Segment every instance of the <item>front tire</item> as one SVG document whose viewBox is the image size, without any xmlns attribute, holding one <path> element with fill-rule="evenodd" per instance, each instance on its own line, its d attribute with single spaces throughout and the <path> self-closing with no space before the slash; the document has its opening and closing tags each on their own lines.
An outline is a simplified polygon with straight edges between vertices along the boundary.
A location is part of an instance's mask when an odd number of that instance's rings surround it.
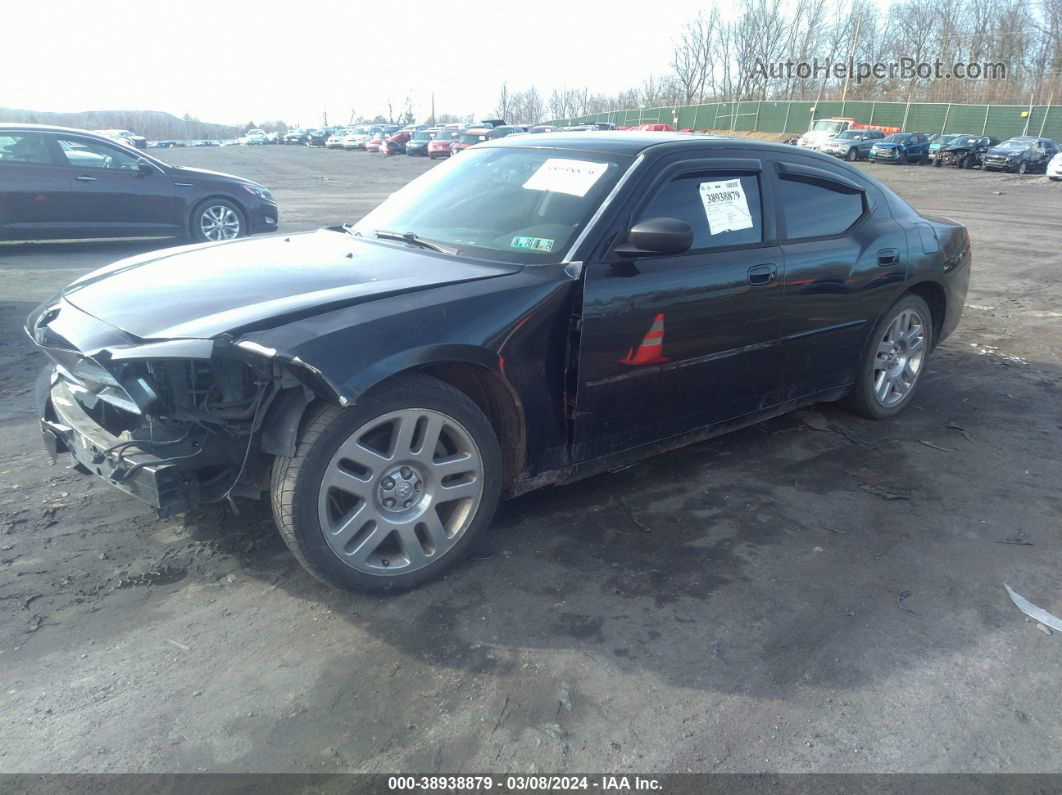
<svg viewBox="0 0 1062 795">
<path fill-rule="evenodd" d="M 933 344 L 932 315 L 926 302 L 918 295 L 907 295 L 900 299 L 881 319 L 873 331 L 861 361 L 854 387 L 845 401 L 847 408 L 856 413 L 872 419 L 885 419 L 900 413 L 910 404 L 924 373 L 929 352 Z"/>
<path fill-rule="evenodd" d="M 247 222 L 241 209 L 234 203 L 225 199 L 216 198 L 206 200 L 197 205 L 191 216 L 190 229 L 192 238 L 199 242 L 215 242 L 234 239 L 248 235 Z"/>
<path fill-rule="evenodd" d="M 855 147 L 851 147 L 847 152 L 845 158 L 849 162 L 855 162 L 858 158 L 858 153 Z"/>
<path fill-rule="evenodd" d="M 292 458 L 278 457 L 273 464 L 271 490 L 274 518 L 285 542 L 302 565 L 323 582 L 341 589 L 394 594 L 437 578 L 465 558 L 475 538 L 489 526 L 500 496 L 502 480 L 501 449 L 489 420 L 467 395 L 436 379 L 413 373 L 397 377 L 364 395 L 349 409 L 328 406 L 315 415 L 302 435 Z"/>
<path fill-rule="evenodd" d="M 1028 172 L 1028 164 L 1023 160 L 1019 165 L 1017 169 L 1017 174 L 1023 175 Z"/>
</svg>

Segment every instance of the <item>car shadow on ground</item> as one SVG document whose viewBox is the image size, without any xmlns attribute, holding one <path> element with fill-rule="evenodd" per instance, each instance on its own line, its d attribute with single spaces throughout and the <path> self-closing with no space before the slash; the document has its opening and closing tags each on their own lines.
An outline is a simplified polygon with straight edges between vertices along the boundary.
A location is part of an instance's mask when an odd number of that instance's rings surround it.
<svg viewBox="0 0 1062 795">
<path fill-rule="evenodd" d="M 179 238 L 166 237 L 162 238 L 136 238 L 56 241 L 0 242 L 0 263 L 7 267 L 23 268 L 56 267 L 60 265 L 64 269 L 101 267 L 113 261 L 153 251 L 186 244 L 190 241 Z"/>
<path fill-rule="evenodd" d="M 971 526 L 993 501 L 991 479 L 972 483 L 969 461 L 979 456 L 989 473 L 994 455 L 1014 455 L 1006 418 L 1058 392 L 1058 372 L 1047 378 L 1007 379 L 1005 363 L 954 348 L 939 350 L 916 403 L 901 418 L 877 423 L 853 417 L 834 405 L 821 405 L 569 486 L 541 490 L 506 503 L 468 561 L 442 580 L 402 596 L 352 596 L 319 584 L 288 557 L 264 505 L 251 506 L 238 520 L 204 512 L 187 518 L 190 533 L 239 555 L 246 574 L 266 579 L 300 599 L 318 602 L 413 659 L 466 671 L 504 676 L 517 673 L 522 649 L 595 650 L 620 669 L 645 668 L 680 686 L 780 697 L 797 687 L 853 688 L 925 661 L 925 655 L 951 655 L 1007 621 L 1003 610 L 962 608 L 985 603 L 976 580 L 965 572 L 972 542 L 995 554 L 994 539 L 971 539 Z M 1043 517 L 1062 507 L 1048 489 L 1008 497 L 1043 503 Z M 935 599 L 964 614 L 964 621 L 946 622 L 926 618 Z M 339 689 L 355 672 L 339 661 L 320 686 Z M 1030 460 L 1049 455 L 1046 442 L 1026 452 Z"/>
</svg>

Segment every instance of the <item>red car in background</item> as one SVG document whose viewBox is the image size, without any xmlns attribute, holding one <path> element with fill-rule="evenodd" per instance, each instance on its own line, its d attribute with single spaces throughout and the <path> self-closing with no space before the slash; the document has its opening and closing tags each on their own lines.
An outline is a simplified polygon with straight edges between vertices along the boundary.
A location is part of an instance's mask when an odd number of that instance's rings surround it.
<svg viewBox="0 0 1062 795">
<path fill-rule="evenodd" d="M 455 155 L 476 144 L 485 141 L 494 139 L 498 136 L 493 128 L 470 128 L 461 132 L 455 141 L 451 142 L 450 152 L 451 156 Z"/>
<path fill-rule="evenodd" d="M 448 157 L 451 153 L 451 145 L 459 136 L 461 131 L 454 129 L 440 131 L 433 140 L 429 141 L 427 148 L 427 156 L 432 160 L 438 157 Z"/>
<path fill-rule="evenodd" d="M 529 128 L 528 132 L 534 134 L 548 133 L 557 132 L 559 128 L 553 125 L 536 125 Z"/>
<path fill-rule="evenodd" d="M 675 131 L 673 127 L 669 125 L 661 123 L 655 123 L 653 124 L 644 124 L 629 128 L 628 129 L 635 131 L 666 131 L 670 132 Z"/>
<path fill-rule="evenodd" d="M 386 155 L 391 155 L 404 153 L 406 143 L 412 136 L 412 132 L 406 131 L 400 131 L 386 139 L 377 150 Z"/>
<path fill-rule="evenodd" d="M 380 152 L 382 147 L 385 143 L 387 138 L 386 134 L 381 132 L 374 135 L 365 145 L 365 151 L 371 153 L 375 152 L 376 153 Z"/>
</svg>

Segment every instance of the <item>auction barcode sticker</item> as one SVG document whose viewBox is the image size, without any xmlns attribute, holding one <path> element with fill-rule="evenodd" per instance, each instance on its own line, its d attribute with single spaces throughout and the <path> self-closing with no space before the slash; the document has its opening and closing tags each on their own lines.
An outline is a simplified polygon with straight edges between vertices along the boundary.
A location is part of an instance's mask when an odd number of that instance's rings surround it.
<svg viewBox="0 0 1062 795">
<path fill-rule="evenodd" d="M 746 196 L 740 179 L 700 183 L 700 194 L 709 226 L 709 233 L 714 235 L 729 231 L 735 231 L 752 228 L 753 224 Z"/>
</svg>

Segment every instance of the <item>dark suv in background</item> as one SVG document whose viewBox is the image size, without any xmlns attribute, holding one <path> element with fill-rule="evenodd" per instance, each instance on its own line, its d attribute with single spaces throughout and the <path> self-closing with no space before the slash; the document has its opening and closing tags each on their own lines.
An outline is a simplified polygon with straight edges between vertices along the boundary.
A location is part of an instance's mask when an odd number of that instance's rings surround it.
<svg viewBox="0 0 1062 795">
<path fill-rule="evenodd" d="M 251 234 L 277 230 L 278 208 L 268 189 L 250 180 L 195 168 L 170 166 L 146 154 L 88 132 L 68 128 L 28 125 L 0 125 L 0 239 L 28 240 L 144 236 L 177 236 L 199 241 L 227 240 Z"/>
<path fill-rule="evenodd" d="M 871 148 L 868 160 L 872 163 L 876 162 L 911 163 L 924 164 L 928 163 L 930 142 L 928 137 L 924 133 L 898 132 L 890 135 L 879 141 L 875 142 Z"/>
<path fill-rule="evenodd" d="M 985 170 L 999 170 L 1020 173 L 1046 171 L 1047 165 L 1058 150 L 1051 139 L 1028 136 L 1019 136 L 1008 140 L 987 150 L 982 159 L 982 165 Z"/>
</svg>

